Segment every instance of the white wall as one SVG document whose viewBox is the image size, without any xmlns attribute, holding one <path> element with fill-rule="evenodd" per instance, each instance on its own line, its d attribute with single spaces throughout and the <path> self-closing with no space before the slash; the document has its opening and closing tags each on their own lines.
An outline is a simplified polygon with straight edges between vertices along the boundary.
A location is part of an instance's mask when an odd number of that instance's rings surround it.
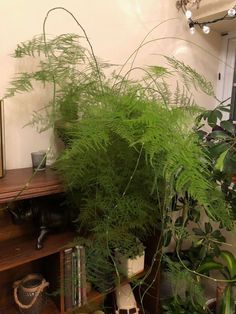
<svg viewBox="0 0 236 314">
<path fill-rule="evenodd" d="M 2 98 L 11 78 L 21 65 L 17 64 L 10 55 L 18 43 L 26 40 L 42 32 L 42 23 L 47 11 L 55 6 L 63 6 L 72 12 L 86 30 L 95 50 L 96 55 L 104 60 L 114 63 L 123 63 L 134 50 L 146 34 L 157 24 L 168 19 L 177 18 L 168 21 L 156 29 L 149 38 L 153 39 L 170 37 L 166 39 L 161 39 L 145 46 L 136 62 L 140 65 L 160 63 L 160 58 L 157 54 L 173 55 L 194 67 L 199 72 L 205 75 L 215 84 L 217 79 L 218 59 L 221 41 L 221 37 L 216 32 L 206 36 L 200 32 L 191 37 L 189 33 L 185 18 L 182 13 L 177 11 L 173 0 L 63 0 L 43 0 L 39 1 L 25 0 L 8 0 L 1 1 L 0 64 L 1 71 L 0 82 L 0 96 Z M 27 95 L 22 95 L 5 101 L 6 165 L 8 169 L 31 166 L 30 152 L 49 147 L 53 139 L 50 132 L 39 134 L 30 127 L 22 128 L 30 119 L 33 109 L 43 105 L 44 101 L 49 95 L 48 91 Z M 67 32 L 80 32 L 74 21 L 62 11 L 56 11 L 50 15 L 47 25 L 47 33 L 54 35 Z M 208 99 L 199 98 L 203 105 L 211 106 L 212 102 Z"/>
</svg>

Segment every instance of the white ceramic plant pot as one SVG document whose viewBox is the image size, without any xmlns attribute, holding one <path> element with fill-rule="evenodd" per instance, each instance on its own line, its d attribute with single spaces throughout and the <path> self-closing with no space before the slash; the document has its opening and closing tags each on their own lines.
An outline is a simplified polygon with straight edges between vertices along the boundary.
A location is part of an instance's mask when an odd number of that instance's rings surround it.
<svg viewBox="0 0 236 314">
<path fill-rule="evenodd" d="M 144 269 L 144 253 L 140 256 L 135 257 L 134 259 L 128 258 L 124 256 L 118 252 L 116 252 L 116 262 L 117 260 L 119 270 L 128 278 L 129 278 L 143 271 Z"/>
</svg>

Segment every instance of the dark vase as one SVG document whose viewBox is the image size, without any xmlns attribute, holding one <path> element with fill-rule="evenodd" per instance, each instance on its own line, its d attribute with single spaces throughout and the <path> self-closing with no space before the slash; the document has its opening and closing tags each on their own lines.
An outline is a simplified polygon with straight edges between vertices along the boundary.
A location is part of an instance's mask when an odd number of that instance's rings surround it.
<svg viewBox="0 0 236 314">
<path fill-rule="evenodd" d="M 46 296 L 45 289 L 49 284 L 41 275 L 37 274 L 29 274 L 21 280 L 14 283 L 14 295 L 15 301 L 18 306 L 21 313 L 24 314 L 39 314 L 43 313 L 44 307 L 46 303 Z"/>
</svg>

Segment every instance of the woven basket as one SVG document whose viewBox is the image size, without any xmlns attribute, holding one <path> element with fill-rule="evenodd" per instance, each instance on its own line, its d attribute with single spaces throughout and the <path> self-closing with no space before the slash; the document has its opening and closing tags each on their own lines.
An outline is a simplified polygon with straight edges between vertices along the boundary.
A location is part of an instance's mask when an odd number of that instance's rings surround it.
<svg viewBox="0 0 236 314">
<path fill-rule="evenodd" d="M 19 307 L 20 312 L 23 314 L 42 314 L 43 310 L 46 303 L 46 296 L 45 289 L 49 284 L 41 275 L 37 274 L 29 274 L 21 280 L 15 282 L 13 286 L 14 288 L 14 298 L 16 303 Z"/>
</svg>

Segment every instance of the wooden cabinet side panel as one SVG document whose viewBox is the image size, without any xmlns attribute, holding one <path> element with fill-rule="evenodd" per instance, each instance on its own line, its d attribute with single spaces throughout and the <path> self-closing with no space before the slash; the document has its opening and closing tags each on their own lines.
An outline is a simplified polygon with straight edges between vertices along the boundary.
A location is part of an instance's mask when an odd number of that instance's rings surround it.
<svg viewBox="0 0 236 314">
<path fill-rule="evenodd" d="M 64 271 L 64 251 L 60 251 L 60 309 L 62 314 L 63 314 L 67 313 L 65 311 L 64 292 L 64 274 L 65 276 Z"/>
</svg>

